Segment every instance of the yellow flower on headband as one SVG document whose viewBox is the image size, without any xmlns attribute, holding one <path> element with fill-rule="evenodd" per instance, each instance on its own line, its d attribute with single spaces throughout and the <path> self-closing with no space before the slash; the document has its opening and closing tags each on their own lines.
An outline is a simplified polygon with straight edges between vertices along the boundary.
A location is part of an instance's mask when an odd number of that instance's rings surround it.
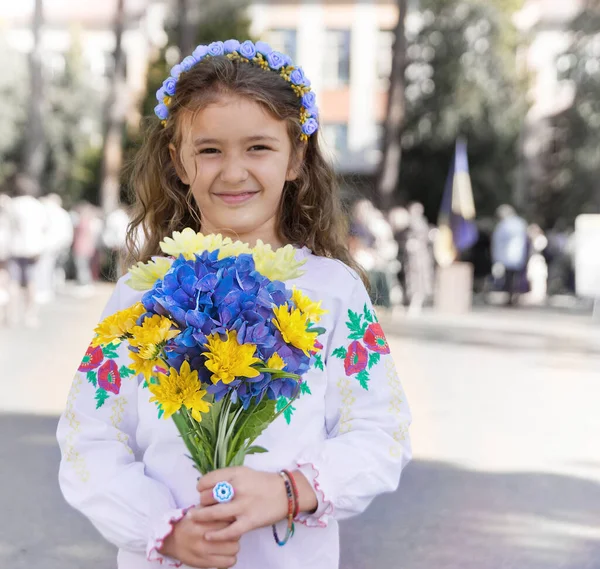
<svg viewBox="0 0 600 569">
<path fill-rule="evenodd" d="M 130 335 L 133 328 L 137 326 L 137 321 L 145 312 L 144 306 L 138 302 L 132 306 L 107 317 L 99 323 L 95 330 L 96 336 L 92 342 L 92 346 L 107 345 L 111 343 L 117 344 L 124 340 Z"/>
<path fill-rule="evenodd" d="M 162 279 L 167 272 L 171 268 L 172 260 L 162 257 L 158 257 L 146 263 L 140 262 L 130 268 L 128 272 L 131 276 L 126 284 L 131 288 L 138 291 L 144 291 L 149 290 L 153 287 L 157 280 Z"/>
<path fill-rule="evenodd" d="M 321 301 L 315 302 L 294 286 L 292 296 L 292 300 L 296 306 L 303 314 L 307 316 L 309 320 L 315 323 L 319 322 L 322 315 L 327 313 L 328 311 L 321 308 Z"/>
<path fill-rule="evenodd" d="M 304 273 L 299 269 L 306 261 L 305 259 L 298 261 L 295 257 L 296 250 L 291 244 L 273 251 L 270 245 L 258 240 L 256 245 L 252 251 L 256 269 L 259 273 L 271 280 L 276 280 L 283 281 L 297 278 Z"/>
</svg>

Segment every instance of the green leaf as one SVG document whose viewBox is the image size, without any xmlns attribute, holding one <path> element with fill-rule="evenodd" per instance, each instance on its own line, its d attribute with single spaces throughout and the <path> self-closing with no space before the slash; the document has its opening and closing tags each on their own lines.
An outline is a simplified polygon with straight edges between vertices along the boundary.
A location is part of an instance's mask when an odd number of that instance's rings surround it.
<svg viewBox="0 0 600 569">
<path fill-rule="evenodd" d="M 87 380 L 95 387 L 97 386 L 97 375 L 95 371 L 88 371 L 86 375 Z"/>
<path fill-rule="evenodd" d="M 106 358 L 110 359 L 114 359 L 118 358 L 117 347 L 112 344 L 110 344 L 104 347 L 103 348 L 103 353 L 105 357 Z"/>
<path fill-rule="evenodd" d="M 268 449 L 265 448 L 260 446 L 252 446 L 247 449 L 245 454 L 247 455 L 258 454 L 267 453 Z"/>
<path fill-rule="evenodd" d="M 122 366 L 119 368 L 119 372 L 122 378 L 126 378 L 135 375 L 135 373 L 133 370 L 126 366 Z"/>
<path fill-rule="evenodd" d="M 104 390 L 104 389 L 101 388 L 97 389 L 95 398 L 97 403 L 96 404 L 96 409 L 99 409 L 105 402 L 109 397 L 108 393 Z"/>
<path fill-rule="evenodd" d="M 159 406 L 158 413 L 158 418 L 161 419 L 164 414 L 164 410 L 160 407 Z"/>
<path fill-rule="evenodd" d="M 144 380 L 143 384 L 142 385 L 144 389 L 147 389 L 148 388 L 148 384 L 147 380 Z"/>
<path fill-rule="evenodd" d="M 290 424 L 293 413 L 295 411 L 295 407 L 291 405 L 286 408 L 286 409 L 283 414 L 288 425 Z"/>
<path fill-rule="evenodd" d="M 364 336 L 364 331 L 358 331 L 351 333 L 348 337 L 349 339 L 356 340 L 362 339 Z"/>
<path fill-rule="evenodd" d="M 368 370 L 363 370 L 357 374 L 356 377 L 360 384 L 363 389 L 368 390 L 368 383 L 370 379 L 369 375 L 367 371 Z"/>
<path fill-rule="evenodd" d="M 312 395 L 310 388 L 307 383 L 306 381 L 303 381 L 300 386 L 301 394 L 307 394 Z"/>
<path fill-rule="evenodd" d="M 369 370 L 380 361 L 380 354 L 376 352 L 373 352 L 369 354 L 368 364 L 368 368 Z"/>
<path fill-rule="evenodd" d="M 276 403 L 271 400 L 263 400 L 257 406 L 249 408 L 250 413 L 247 417 L 244 423 L 240 423 L 240 429 L 238 433 L 240 441 L 250 445 L 265 429 L 274 419 L 276 412 Z"/>
<path fill-rule="evenodd" d="M 332 352 L 332 356 L 342 359 L 345 359 L 347 355 L 347 351 L 345 347 L 341 347 L 337 348 Z"/>
<path fill-rule="evenodd" d="M 348 310 L 348 316 L 349 320 L 346 324 L 349 330 L 352 332 L 358 331 L 361 327 L 362 315 L 355 312 L 351 310 Z"/>
<path fill-rule="evenodd" d="M 322 360 L 322 356 L 320 354 L 316 354 L 314 357 L 314 362 L 315 360 L 314 367 L 322 371 L 324 370 L 324 365 Z"/>
<path fill-rule="evenodd" d="M 364 317 L 367 322 L 372 323 L 373 321 L 373 317 L 372 313 L 368 308 L 367 304 L 365 302 L 364 309 Z"/>
<path fill-rule="evenodd" d="M 288 399 L 287 398 L 282 396 L 278 398 L 276 405 L 276 412 L 278 413 L 284 409 L 288 403 Z"/>
<path fill-rule="evenodd" d="M 307 328 L 307 331 L 313 333 L 317 332 L 317 335 L 321 335 L 325 333 L 326 331 L 326 329 L 322 327 L 314 327 L 314 329 L 311 325 L 311 327 Z"/>
</svg>

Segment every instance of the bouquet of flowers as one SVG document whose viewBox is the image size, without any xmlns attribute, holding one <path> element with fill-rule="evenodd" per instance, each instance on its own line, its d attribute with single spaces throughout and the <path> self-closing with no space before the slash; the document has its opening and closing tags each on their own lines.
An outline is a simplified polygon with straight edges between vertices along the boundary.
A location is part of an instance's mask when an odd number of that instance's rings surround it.
<svg viewBox="0 0 600 569">
<path fill-rule="evenodd" d="M 302 376 L 312 365 L 323 368 L 318 338 L 325 330 L 316 326 L 324 312 L 320 305 L 295 288 L 287 288 L 283 282 L 300 276 L 303 262 L 296 260 L 294 247 L 288 246 L 275 250 L 259 241 L 255 247 L 217 235 L 203 235 L 187 228 L 160 243 L 165 255 L 131 267 L 127 284 L 136 290 L 145 291 L 141 302 L 108 317 L 100 323 L 82 366 L 97 389 L 96 398 L 99 408 L 112 393 L 118 393 L 122 377 L 142 374 L 160 416 L 166 419 L 172 417 L 196 467 L 202 474 L 225 467 L 242 465 L 246 455 L 267 451 L 253 443 L 267 426 L 283 413 L 290 422 L 294 401 L 301 393 L 311 393 Z M 115 362 L 117 345 L 127 341 L 131 364 L 119 368 Z"/>
</svg>

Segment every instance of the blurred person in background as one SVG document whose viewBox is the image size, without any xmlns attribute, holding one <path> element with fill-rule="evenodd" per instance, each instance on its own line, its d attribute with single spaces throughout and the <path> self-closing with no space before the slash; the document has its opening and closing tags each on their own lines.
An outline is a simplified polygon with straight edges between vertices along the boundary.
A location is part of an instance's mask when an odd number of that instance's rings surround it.
<svg viewBox="0 0 600 569">
<path fill-rule="evenodd" d="M 130 220 L 129 216 L 124 208 L 120 207 L 107 215 L 102 234 L 102 241 L 106 254 L 106 260 L 103 264 L 105 269 L 104 273 L 108 280 L 116 280 L 120 276 L 119 271 L 119 261 L 123 257 L 126 250 L 126 241 L 127 231 Z"/>
<path fill-rule="evenodd" d="M 409 305 L 408 315 L 417 315 L 421 310 L 424 304 L 433 295 L 433 258 L 430 243 L 430 230 L 428 222 L 424 215 L 424 208 L 422 204 L 415 202 L 408 207 L 409 217 L 409 223 L 406 236 L 405 254 L 406 266 L 405 272 L 406 286 L 406 292 Z"/>
<path fill-rule="evenodd" d="M 97 262 L 99 244 L 103 226 L 102 221 L 94 206 L 87 202 L 81 202 L 74 209 L 72 216 L 74 227 L 73 250 L 73 257 L 75 268 L 77 284 L 81 287 L 82 292 L 91 292 L 93 289 L 93 283 L 97 275 L 97 269 L 94 268 L 94 263 Z"/>
<path fill-rule="evenodd" d="M 11 199 L 5 194 L 0 194 L 0 325 L 5 325 L 9 323 L 10 281 L 9 265 L 11 233 L 9 211 Z"/>
<path fill-rule="evenodd" d="M 529 291 L 526 272 L 529 255 L 529 248 L 528 227 L 526 221 L 518 215 L 511 205 L 501 205 L 497 211 L 498 223 L 493 233 L 491 247 L 494 278 L 503 282 L 503 290 L 508 293 L 507 305 L 516 305 L 521 294 Z"/>
<path fill-rule="evenodd" d="M 397 245 L 397 279 L 401 292 L 401 299 L 397 304 L 403 304 L 408 307 L 408 296 L 406 290 L 406 267 L 407 263 L 406 254 L 406 245 L 409 233 L 410 219 L 410 215 L 408 211 L 405 207 L 395 207 L 389 213 L 388 218 L 393 234 L 394 239 Z"/>
<path fill-rule="evenodd" d="M 573 243 L 573 238 L 574 232 L 568 226 L 564 220 L 559 219 L 551 230 L 547 234 L 548 243 L 543 252 L 548 268 L 548 278 L 547 287 L 549 296 L 564 294 L 573 294 L 575 289 L 574 284 Z"/>
<path fill-rule="evenodd" d="M 530 255 L 527 264 L 527 279 L 529 284 L 530 290 L 527 296 L 527 301 L 532 304 L 542 304 L 546 301 L 547 295 L 547 290 L 548 268 L 543 253 L 548 244 L 548 240 L 540 226 L 536 224 L 531 224 L 528 228 L 528 235 L 530 247 Z"/>
<path fill-rule="evenodd" d="M 70 215 L 62 206 L 62 198 L 56 194 L 52 193 L 40 199 L 46 210 L 47 219 L 46 246 L 40 258 L 38 274 L 38 301 L 47 302 L 53 299 L 57 293 L 64 288 L 66 277 L 66 267 L 73 241 L 74 230 Z"/>
<path fill-rule="evenodd" d="M 15 309 L 22 314 L 25 325 L 31 327 L 38 326 L 37 285 L 37 275 L 39 260 L 46 247 L 47 239 L 47 218 L 45 206 L 34 196 L 36 188 L 33 181 L 22 175 L 17 177 L 15 184 L 16 197 L 11 200 L 9 210 L 11 238 L 10 251 L 10 267 L 11 277 L 14 282 L 16 296 L 23 298 L 22 307 L 19 297 L 15 304 Z M 23 294 L 18 294 L 20 288 Z"/>
</svg>

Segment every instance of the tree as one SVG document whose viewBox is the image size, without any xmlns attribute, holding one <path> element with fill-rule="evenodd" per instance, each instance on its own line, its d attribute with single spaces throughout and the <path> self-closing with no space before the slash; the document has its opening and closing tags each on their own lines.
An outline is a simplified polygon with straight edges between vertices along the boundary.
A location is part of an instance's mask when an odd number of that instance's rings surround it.
<svg viewBox="0 0 600 569">
<path fill-rule="evenodd" d="M 511 201 L 515 172 L 518 161 L 518 142 L 520 126 L 525 110 L 525 87 L 517 78 L 513 37 L 509 18 L 496 5 L 458 0 L 421 0 L 418 26 L 407 31 L 407 48 L 405 77 L 406 117 L 402 135 L 402 163 L 395 198 L 399 203 L 414 200 L 422 202 L 430 219 L 436 218 L 456 138 L 462 135 L 468 140 L 472 181 L 478 214 L 490 214 L 500 202 Z"/>
<path fill-rule="evenodd" d="M 393 194 L 397 187 L 401 165 L 401 140 L 406 111 L 405 90 L 404 78 L 406 63 L 406 47 L 405 24 L 407 9 L 407 0 L 397 0 L 398 10 L 398 20 L 395 31 L 395 37 L 393 47 L 392 68 L 390 82 L 386 118 L 384 124 L 384 136 L 382 157 L 376 192 L 379 206 L 385 209 L 389 209 Z"/>
<path fill-rule="evenodd" d="M 39 192 L 41 188 L 41 180 L 46 156 L 46 147 L 43 124 L 44 88 L 43 82 L 42 65 L 41 33 L 43 25 L 43 0 L 36 0 L 33 17 L 32 26 L 34 45 L 29 57 L 30 87 L 28 110 L 28 118 L 23 157 L 23 172 L 31 178 L 35 183 L 33 187 Z"/>
<path fill-rule="evenodd" d="M 110 77 L 110 85 L 105 107 L 104 121 L 105 125 L 102 161 L 102 174 L 100 192 L 102 208 L 105 214 L 110 212 L 118 207 L 120 200 L 120 178 L 123 159 L 123 136 L 126 105 L 124 84 L 125 80 L 125 55 L 122 45 L 122 39 L 125 22 L 125 0 L 118 0 L 114 23 L 115 48 L 113 55 L 113 67 Z"/>
</svg>

